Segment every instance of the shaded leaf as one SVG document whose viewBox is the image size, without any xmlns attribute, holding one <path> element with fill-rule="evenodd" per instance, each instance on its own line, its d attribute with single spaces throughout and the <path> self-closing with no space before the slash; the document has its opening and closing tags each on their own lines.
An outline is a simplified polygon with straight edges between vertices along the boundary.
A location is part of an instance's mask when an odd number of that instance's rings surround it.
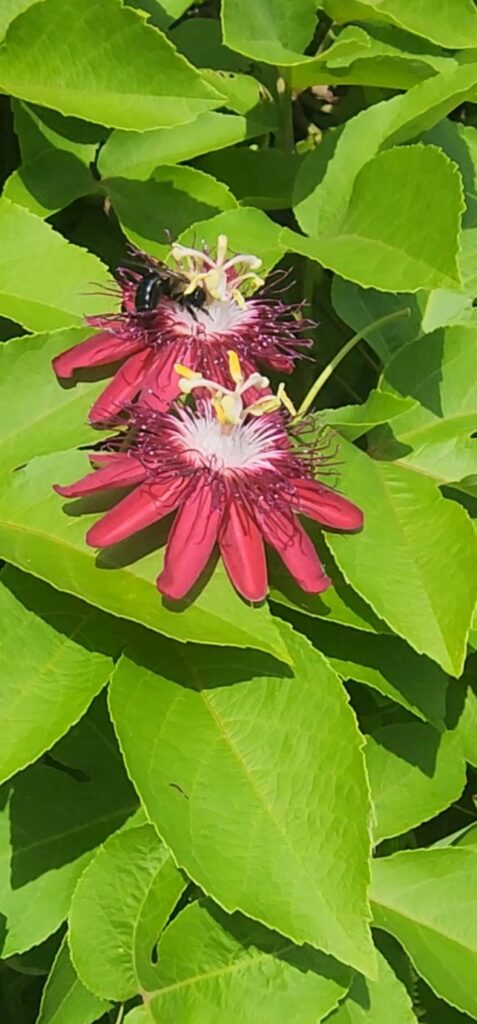
<svg viewBox="0 0 477 1024">
<path fill-rule="evenodd" d="M 137 805 L 137 798 L 124 772 L 104 705 L 100 702 L 94 704 L 86 717 L 52 748 L 50 761 L 27 768 L 3 790 L 3 808 L 0 818 L 0 913 L 3 917 L 2 955 L 6 957 L 36 945 L 57 929 L 67 915 L 72 894 L 78 879 L 90 859 L 95 847 L 132 815 Z"/>
<path fill-rule="evenodd" d="M 83 985 L 72 965 L 66 936 L 54 962 L 43 992 L 39 1015 L 35 1024 L 91 1024 L 104 1014 L 111 1004 L 96 996 Z"/>
<path fill-rule="evenodd" d="M 435 43 L 451 49 L 477 46 L 477 13 L 471 0 L 440 0 L 437 6 L 430 0 L 426 0 L 417 4 L 410 4 L 405 0 L 323 0 L 322 6 L 335 21 L 362 20 L 372 23 L 390 23 L 431 40 Z"/>
<path fill-rule="evenodd" d="M 417 1019 L 414 1015 L 410 998 L 404 986 L 394 973 L 384 956 L 378 952 L 378 977 L 374 982 L 359 976 L 355 977 L 348 994 L 336 1011 L 327 1018 L 330 1024 L 399 1024 L 417 1024 Z"/>
<path fill-rule="evenodd" d="M 459 1009 L 477 1017 L 477 998 L 475 986 L 475 975 L 477 960 L 477 851 L 471 848 L 450 848 L 437 850 L 404 851 L 393 856 L 375 860 L 371 892 L 375 923 L 393 935 L 402 943 L 418 972 L 438 995 Z"/>
<path fill-rule="evenodd" d="M 247 11 L 246 18 L 240 0 L 222 0 L 222 22 L 224 42 L 231 48 L 256 60 L 279 65 L 287 65 L 294 64 L 302 60 L 303 51 L 312 38 L 316 20 L 316 5 L 313 0 L 257 0 Z"/>
<path fill-rule="evenodd" d="M 0 596 L 0 616 L 6 627 L 0 645 L 0 671 L 2 682 L 0 693 L 0 712 L 4 730 L 0 756 L 0 783 L 33 761 L 65 733 L 84 713 L 92 700 L 107 682 L 113 665 L 112 655 L 119 652 L 121 642 L 119 630 L 114 637 L 110 619 L 76 599 L 67 599 L 52 588 L 7 566 L 1 575 Z"/>
<path fill-rule="evenodd" d="M 373 834 L 376 844 L 386 838 L 404 833 L 435 816 L 459 798 L 465 786 L 466 780 L 465 762 L 462 754 L 460 739 L 454 732 L 439 733 L 435 729 L 421 723 L 407 723 L 380 727 L 367 738 L 365 754 L 373 804 L 374 820 Z"/>
</svg>

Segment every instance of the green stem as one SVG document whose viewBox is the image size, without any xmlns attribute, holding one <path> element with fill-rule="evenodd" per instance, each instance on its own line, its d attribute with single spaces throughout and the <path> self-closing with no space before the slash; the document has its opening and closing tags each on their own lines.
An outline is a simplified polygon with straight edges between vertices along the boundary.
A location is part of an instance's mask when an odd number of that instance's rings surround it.
<svg viewBox="0 0 477 1024">
<path fill-rule="evenodd" d="M 339 351 L 323 370 L 319 375 L 305 397 L 298 410 L 295 422 L 301 419 L 306 414 L 319 392 L 331 376 L 337 367 L 346 356 L 358 343 L 376 330 L 400 318 L 410 316 L 411 311 L 409 307 L 396 311 L 377 320 L 364 328 L 352 337 Z"/>
<path fill-rule="evenodd" d="M 277 104 L 278 118 L 278 139 L 281 149 L 286 152 L 294 152 L 294 135 L 293 122 L 292 99 L 291 91 L 289 83 L 289 71 L 285 68 L 278 68 L 278 75 L 276 83 Z"/>
</svg>

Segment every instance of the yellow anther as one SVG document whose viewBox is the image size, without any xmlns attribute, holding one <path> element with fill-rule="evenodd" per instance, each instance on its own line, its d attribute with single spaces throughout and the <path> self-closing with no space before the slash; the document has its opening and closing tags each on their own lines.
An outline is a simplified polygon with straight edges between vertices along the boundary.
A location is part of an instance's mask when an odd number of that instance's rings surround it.
<svg viewBox="0 0 477 1024">
<path fill-rule="evenodd" d="M 287 410 L 292 416 L 296 416 L 297 414 L 296 408 L 286 392 L 285 384 L 282 381 L 277 388 L 277 399 L 284 405 Z"/>
<path fill-rule="evenodd" d="M 239 290 L 236 287 L 231 293 L 233 298 L 239 307 L 244 308 L 246 305 L 245 299 Z"/>
<path fill-rule="evenodd" d="M 230 350 L 227 352 L 230 374 L 235 384 L 239 384 L 243 383 L 244 379 L 238 354 L 234 350 Z"/>
<path fill-rule="evenodd" d="M 246 412 L 254 416 L 259 416 L 277 411 L 280 407 L 281 403 L 278 396 L 270 395 L 259 399 L 246 408 Z"/>
<path fill-rule="evenodd" d="M 198 372 L 180 363 L 176 363 L 174 367 L 175 371 L 179 376 L 184 378 L 188 380 L 194 380 L 200 378 L 201 376 L 200 372 Z"/>
</svg>

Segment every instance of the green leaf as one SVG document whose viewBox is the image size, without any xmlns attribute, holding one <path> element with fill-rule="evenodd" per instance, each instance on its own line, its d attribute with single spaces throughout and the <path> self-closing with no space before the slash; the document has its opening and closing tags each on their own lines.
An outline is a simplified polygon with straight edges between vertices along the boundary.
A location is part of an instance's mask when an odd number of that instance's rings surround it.
<svg viewBox="0 0 477 1024">
<path fill-rule="evenodd" d="M 314 0 L 257 0 L 248 9 L 245 17 L 243 5 L 239 0 L 222 0 L 222 25 L 224 42 L 229 47 L 256 60 L 271 64 L 286 65 L 295 64 L 303 59 L 303 51 L 312 38 L 316 22 L 316 5 Z"/>
<path fill-rule="evenodd" d="M 88 412 L 96 397 L 104 387 L 104 381 L 96 384 L 80 382 L 71 387 L 60 385 L 51 367 L 51 360 L 59 353 L 80 342 L 91 334 L 91 328 L 69 328 L 25 338 L 14 339 L 0 346 L 0 464 L 2 472 L 17 468 L 34 457 L 93 441 L 91 428 L 87 421 Z M 12 417 L 11 394 L 15 395 L 15 415 Z M 103 302 L 106 306 L 110 297 L 104 296 Z"/>
<path fill-rule="evenodd" d="M 67 915 L 73 891 L 96 846 L 125 822 L 137 807 L 137 798 L 124 772 L 104 706 L 96 701 L 85 718 L 51 749 L 51 763 L 40 763 L 28 768 L 5 787 L 3 809 L 0 815 L 0 912 L 5 915 L 7 932 L 4 938 L 2 955 L 6 957 L 36 945 L 57 929 Z"/>
<path fill-rule="evenodd" d="M 259 257 L 263 262 L 259 272 L 266 275 L 284 254 L 281 244 L 281 230 L 279 225 L 266 216 L 261 210 L 245 207 L 227 210 L 205 221 L 195 223 L 192 229 L 185 230 L 180 238 L 180 242 L 191 245 L 198 237 L 213 249 L 216 245 L 218 236 L 224 233 L 227 237 L 230 251 L 238 253 L 251 253 Z"/>
<path fill-rule="evenodd" d="M 368 848 L 367 795 L 359 733 L 337 677 L 320 654 L 283 622 L 278 627 L 294 667 L 278 671 L 268 657 L 233 652 L 161 645 L 160 656 L 154 644 L 142 647 L 119 662 L 110 689 L 111 711 L 125 760 L 150 819 L 177 861 L 200 886 L 229 911 L 240 910 L 300 943 L 309 943 L 372 975 L 375 961 L 366 926 L 366 888 Z M 353 805 L 353 816 L 342 814 L 342 807 Z M 346 857 L 346 874 L 342 872 L 342 857 Z"/>
<path fill-rule="evenodd" d="M 0 12 L 0 38 L 3 38 L 10 23 L 21 13 L 36 2 L 36 0 L 3 0 Z"/>
<path fill-rule="evenodd" d="M 11 25 L 0 53 L 0 82 L 4 90 L 22 99 L 54 108 L 62 113 L 120 128 L 138 131 L 187 123 L 202 112 L 221 105 L 221 97 L 175 49 L 162 33 L 147 24 L 139 13 L 121 5 L 119 0 L 102 0 L 100 9 L 96 6 L 83 8 L 80 18 L 75 0 L 44 0 L 39 4 L 35 4 Z M 30 55 L 38 39 L 42 38 L 42 61 L 31 62 Z"/>
<path fill-rule="evenodd" d="M 272 149 L 258 151 L 245 148 L 228 148 L 217 154 L 204 156 L 197 161 L 198 166 L 226 183 L 243 205 L 253 205 L 265 209 L 285 209 L 291 205 L 294 180 L 303 158 L 295 155 Z"/>
<path fill-rule="evenodd" d="M 194 16 L 183 20 L 172 28 L 171 37 L 180 52 L 193 64 L 201 68 L 206 68 L 224 71 L 237 71 L 246 72 L 250 70 L 250 60 L 225 46 L 222 41 L 221 26 L 219 21 L 211 18 Z"/>
<path fill-rule="evenodd" d="M 465 656 L 467 638 L 475 605 L 477 580 L 467 571 L 477 545 L 470 521 L 462 508 L 442 497 L 432 481 L 399 464 L 374 461 L 362 452 L 342 441 L 340 448 L 340 486 L 346 495 L 364 510 L 365 528 L 358 535 L 326 535 L 326 541 L 347 581 L 391 628 L 420 653 L 426 654 L 452 675 L 460 676 Z"/>
<path fill-rule="evenodd" d="M 438 6 L 430 0 L 410 4 L 407 0 L 324 0 L 321 5 L 334 20 L 340 22 L 363 20 L 368 23 L 382 24 L 387 22 L 430 40 L 449 49 L 457 49 L 477 46 L 477 13 L 471 0 L 439 0 Z"/>
<path fill-rule="evenodd" d="M 119 652 L 121 643 L 119 629 L 114 637 L 109 619 L 89 606 L 60 594 L 46 585 L 7 566 L 1 575 L 0 596 L 0 615 L 5 627 L 0 648 L 0 672 L 3 682 L 0 692 L 0 713 L 4 729 L 0 757 L 0 783 L 33 761 L 65 733 L 84 713 L 92 700 L 107 682 L 113 663 L 111 655 Z"/>
<path fill-rule="evenodd" d="M 477 388 L 473 371 L 477 350 L 477 326 L 456 325 L 423 337 L 400 350 L 390 362 L 384 373 L 380 386 L 385 393 L 397 396 L 410 396 L 416 401 L 412 408 L 393 417 L 384 430 L 375 436 L 374 447 L 386 456 L 396 457 L 406 464 L 441 483 L 457 482 L 473 473 L 477 473 L 477 442 L 471 439 L 477 420 Z"/>
<path fill-rule="evenodd" d="M 384 839 L 401 834 L 435 816 L 459 798 L 465 786 L 466 780 L 465 760 L 462 754 L 460 738 L 453 732 L 439 733 L 430 726 L 415 722 L 380 727 L 367 738 L 365 753 L 374 813 L 374 840 L 376 844 Z"/>
<path fill-rule="evenodd" d="M 296 1020 L 303 1024 L 314 1024 L 334 1007 L 349 985 L 349 972 L 330 958 L 308 947 L 297 948 L 281 936 L 237 914 L 230 917 L 206 900 L 186 907 L 167 928 L 159 942 L 158 953 L 158 969 L 159 991 L 153 996 L 149 1005 L 153 1020 L 160 1024 L 221 1024 L 226 1020 L 228 1024 L 284 1024 Z"/>
<path fill-rule="evenodd" d="M 101 151 L 98 160 L 98 167 L 102 176 L 109 177 L 121 176 L 136 179 L 147 179 L 159 165 L 168 165 L 191 159 L 204 153 L 212 152 L 261 135 L 275 127 L 272 105 L 264 106 L 259 118 L 257 112 L 246 116 L 209 112 L 200 115 L 192 122 L 187 125 L 187 131 L 182 127 L 156 130 L 142 133 L 114 131 Z"/>
<path fill-rule="evenodd" d="M 125 234 L 133 243 L 162 259 L 169 252 L 168 233 L 173 240 L 187 228 L 199 221 L 204 221 L 223 210 L 236 208 L 238 204 L 227 187 L 210 176 L 194 168 L 178 166 L 164 166 L 156 169 L 149 181 L 134 181 L 129 179 L 113 178 L 103 182 Z"/>
<path fill-rule="evenodd" d="M 351 405 L 338 408 L 327 409 L 320 413 L 320 417 L 326 426 L 332 425 L 340 434 L 348 440 L 352 441 L 360 437 L 376 426 L 386 423 L 402 412 L 406 411 L 415 404 L 412 398 L 399 396 L 389 392 L 384 392 L 372 389 L 364 403 L 360 405 Z"/>
<path fill-rule="evenodd" d="M 477 680 L 477 660 L 474 654 L 468 661 L 468 666 L 464 675 L 463 680 L 468 683 L 464 706 L 456 728 L 462 746 L 462 750 L 467 762 L 477 768 L 477 696 L 476 692 Z"/>
<path fill-rule="evenodd" d="M 416 969 L 438 995 L 461 1010 L 477 1017 L 477 996 L 475 986 L 475 974 L 477 966 L 477 850 L 470 848 L 447 848 L 449 849 L 407 851 L 375 861 L 371 894 L 376 925 L 395 936 L 404 946 Z"/>
<path fill-rule="evenodd" d="M 72 965 L 66 936 L 60 948 L 44 987 L 40 1009 L 36 1024 L 92 1024 L 108 1010 L 110 1004 L 96 996 L 83 985 Z"/>
<path fill-rule="evenodd" d="M 400 292 L 413 292 L 423 288 L 460 288 L 460 278 L 457 260 L 460 219 L 463 208 L 461 177 L 457 167 L 436 147 L 415 145 L 394 149 L 377 155 L 361 168 L 355 179 L 347 208 L 341 221 L 326 231 L 325 226 L 312 238 L 303 238 L 285 227 L 282 234 L 284 244 L 363 286 Z M 303 216 L 298 213 L 301 225 L 305 227 Z M 393 197 L 393 204 L 388 203 L 390 193 Z"/>
<path fill-rule="evenodd" d="M 69 942 L 74 965 L 84 983 L 97 995 L 117 1001 L 127 1000 L 141 991 L 150 992 L 161 986 L 157 965 L 151 963 L 151 952 L 187 882 L 175 866 L 170 854 L 161 843 L 151 825 L 145 825 L 112 836 L 98 852 L 82 876 L 73 897 L 69 918 Z M 90 944 L 93 933 L 96 941 Z"/>
<path fill-rule="evenodd" d="M 371 34 L 358 26 L 354 25 L 342 30 L 330 46 L 317 56 L 306 60 L 292 68 L 290 77 L 292 88 L 301 90 L 313 85 L 322 79 L 331 84 L 358 84 L 397 89 L 407 89 L 438 72 L 450 71 L 457 66 L 456 60 L 432 49 L 426 50 L 425 44 L 419 44 L 410 36 L 396 39 L 396 46 L 392 35 L 383 33 Z"/>
<path fill-rule="evenodd" d="M 5 185 L 3 194 L 6 199 L 26 208 L 38 216 L 47 217 L 70 204 L 76 199 L 97 192 L 98 186 L 91 173 L 76 156 L 65 151 L 52 149 L 41 154 L 30 162 L 24 164 L 9 177 Z"/>
<path fill-rule="evenodd" d="M 62 150 L 70 153 L 79 159 L 87 169 L 94 160 L 99 144 L 104 143 L 109 133 L 108 128 L 72 117 L 66 117 L 51 109 L 28 105 L 12 98 L 12 108 L 15 132 L 18 138 L 23 163 L 29 163 L 47 152 Z"/>
<path fill-rule="evenodd" d="M 324 655 L 341 678 L 361 682 L 401 705 L 420 718 L 429 721 L 440 730 L 444 725 L 448 677 L 433 661 L 418 654 L 397 636 L 383 634 L 377 635 L 334 623 L 325 619 L 316 619 L 305 624 L 302 619 L 299 624 L 300 630 L 310 637 L 318 650 Z"/>
<path fill-rule="evenodd" d="M 98 556 L 85 543 L 84 534 L 98 514 L 77 514 L 89 505 L 65 506 L 52 489 L 52 483 L 76 480 L 87 472 L 89 465 L 84 452 L 65 452 L 37 459 L 14 474 L 0 497 L 0 549 L 2 557 L 36 576 L 105 610 L 181 640 L 193 640 L 199 643 L 226 643 L 268 651 L 278 658 L 289 657 L 267 607 L 250 607 L 237 596 L 220 562 L 212 578 L 192 603 L 178 610 L 162 600 L 153 583 L 162 565 L 162 552 L 157 548 L 164 544 L 163 530 L 156 526 L 109 552 Z"/>
<path fill-rule="evenodd" d="M 111 286 L 111 277 L 98 258 L 70 244 L 43 221 L 25 209 L 2 198 L 0 202 L 0 234 L 2 238 L 2 249 L 0 259 L 0 314 L 16 321 L 30 331 L 45 331 L 81 323 L 85 313 L 94 314 L 104 310 L 104 297 L 100 293 L 101 286 Z"/>
<path fill-rule="evenodd" d="M 329 238 L 335 236 L 345 218 L 356 178 L 368 162 L 383 149 L 414 140 L 419 134 L 430 129 L 471 94 L 477 84 L 477 65 L 473 64 L 440 74 L 416 86 L 403 95 L 372 105 L 348 121 L 342 129 L 327 135 L 324 142 L 308 155 L 304 161 L 296 183 L 295 211 L 301 227 L 307 234 Z M 387 223 L 394 207 L 388 203 Z"/>
<path fill-rule="evenodd" d="M 345 999 L 334 1013 L 328 1019 L 330 1024 L 417 1024 L 417 1019 L 414 1015 L 410 998 L 403 984 L 398 979 L 382 954 L 377 951 L 379 977 L 373 982 L 359 976 L 355 978 Z"/>
</svg>

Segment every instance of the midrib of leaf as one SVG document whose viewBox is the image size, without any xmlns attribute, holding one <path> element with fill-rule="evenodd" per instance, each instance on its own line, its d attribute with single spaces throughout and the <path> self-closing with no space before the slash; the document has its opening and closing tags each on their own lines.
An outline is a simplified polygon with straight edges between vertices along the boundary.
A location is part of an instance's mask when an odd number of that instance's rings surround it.
<svg viewBox="0 0 477 1024">
<path fill-rule="evenodd" d="M 273 959 L 287 953 L 295 948 L 294 943 L 288 943 L 282 947 L 267 953 L 261 952 L 256 956 L 250 957 L 245 957 L 241 960 L 237 959 L 233 963 L 223 967 L 217 968 L 171 984 L 148 994 L 148 1001 L 150 1001 L 156 996 L 185 988 L 198 983 L 212 979 L 225 976 L 236 971 L 243 971 L 245 967 L 252 967 L 269 959 Z M 160 944 L 159 946 L 159 957 L 160 955 Z"/>
<path fill-rule="evenodd" d="M 391 911 L 405 921 L 410 921 L 433 935 L 440 937 L 452 943 L 459 948 L 467 952 L 477 953 L 477 945 L 475 948 L 463 945 L 464 943 L 447 932 L 411 913 L 397 908 L 391 903 L 371 898 L 371 903 L 374 903 Z M 416 883 L 416 888 L 421 883 Z M 380 925 L 377 927 L 384 927 Z"/>
<path fill-rule="evenodd" d="M 240 771 L 247 781 L 258 802 L 278 833 L 282 838 L 292 857 L 296 862 L 309 882 L 311 890 L 316 893 L 319 902 L 326 907 L 339 930 L 347 939 L 347 934 L 325 896 L 317 886 L 317 880 L 310 874 L 309 869 L 302 860 L 299 852 L 292 846 L 290 838 L 281 823 L 274 815 L 257 785 L 253 775 L 227 732 L 224 724 L 206 695 L 200 688 L 201 681 L 196 672 L 195 666 L 188 663 L 182 651 L 180 652 L 186 671 L 198 682 L 198 691 L 209 714 L 231 755 L 237 761 Z M 256 920 L 270 928 L 270 923 L 256 916 Z M 328 661 L 324 659 L 329 670 L 332 674 L 334 671 Z M 313 649 L 311 643 L 304 638 L 311 651 Z M 214 893 L 214 898 L 222 906 Z M 326 946 L 319 947 L 326 950 Z M 196 878 L 197 884 L 201 884 Z"/>
</svg>

